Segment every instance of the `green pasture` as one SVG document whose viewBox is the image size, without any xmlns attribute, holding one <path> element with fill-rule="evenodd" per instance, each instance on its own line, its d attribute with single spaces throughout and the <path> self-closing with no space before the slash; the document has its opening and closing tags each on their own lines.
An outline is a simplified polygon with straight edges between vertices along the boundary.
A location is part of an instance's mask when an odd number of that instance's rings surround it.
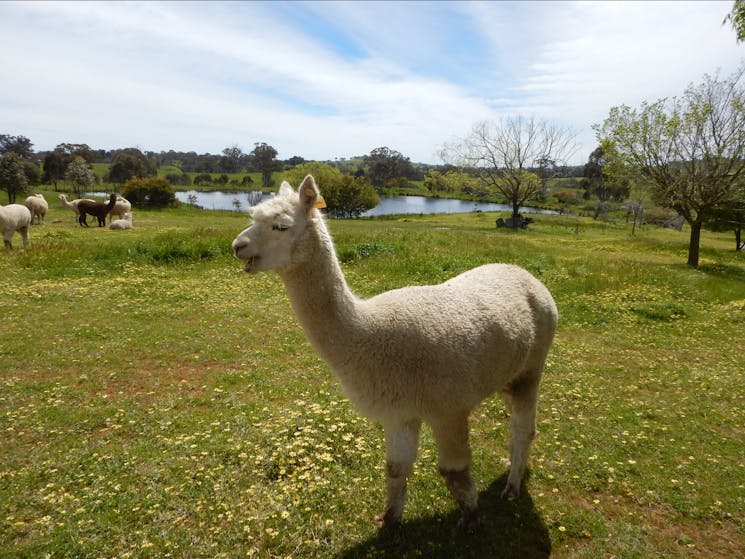
<svg viewBox="0 0 745 559">
<path fill-rule="evenodd" d="M 471 417 L 474 474 L 480 494 L 482 529 L 471 537 L 454 531 L 458 513 L 437 472 L 435 446 L 425 428 L 401 527 L 380 533 L 371 521 L 384 504 L 384 452 L 381 426 L 360 416 L 347 402 L 330 370 L 311 350 L 295 320 L 280 281 L 273 275 L 246 276 L 230 253 L 230 242 L 247 223 L 246 215 L 187 209 L 134 212 L 134 230 L 83 229 L 54 199 L 45 225 L 31 227 L 29 251 L 0 252 L 2 332 L 0 347 L 0 558 L 315 558 L 640 558 L 743 558 L 745 550 L 745 255 L 734 252 L 731 234 L 704 233 L 700 269 L 686 267 L 688 233 L 644 227 L 631 237 L 629 224 L 542 215 L 525 232 L 496 229 L 490 213 L 329 222 L 351 288 L 364 297 L 405 285 L 439 282 L 481 263 L 499 261 L 520 264 L 538 276 L 555 295 L 561 322 L 543 381 L 536 439 L 522 496 L 512 503 L 498 498 L 506 479 L 507 417 L 497 397 L 485 401 Z"/>
</svg>

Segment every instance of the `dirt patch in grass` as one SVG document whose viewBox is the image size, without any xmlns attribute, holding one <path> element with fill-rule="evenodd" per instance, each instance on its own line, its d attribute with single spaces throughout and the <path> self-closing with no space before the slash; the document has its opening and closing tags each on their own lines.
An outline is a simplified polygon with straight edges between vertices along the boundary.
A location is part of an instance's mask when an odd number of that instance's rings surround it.
<svg viewBox="0 0 745 559">
<path fill-rule="evenodd" d="M 138 362 L 137 367 L 122 373 L 112 373 L 101 390 L 97 391 L 94 395 L 102 395 L 112 401 L 123 399 L 134 399 L 143 406 L 151 405 L 169 394 L 192 398 L 198 397 L 206 391 L 213 375 L 228 369 L 240 367 L 240 363 L 229 363 L 214 361 L 196 363 L 192 362 L 170 363 L 166 366 L 162 363 L 153 360 L 149 362 Z"/>
<path fill-rule="evenodd" d="M 743 534 L 735 521 L 724 519 L 706 519 L 696 520 L 679 515 L 662 506 L 642 505 L 627 498 L 597 494 L 597 504 L 589 501 L 594 496 L 565 494 L 564 498 L 577 510 L 587 511 L 602 516 L 608 532 L 599 538 L 605 540 L 609 547 L 617 547 L 613 540 L 626 536 L 615 533 L 614 527 L 634 525 L 652 549 L 678 549 L 676 557 L 700 559 L 745 559 L 743 548 Z M 589 531 L 585 531 L 576 538 L 565 537 L 559 546 L 555 546 L 556 556 L 584 557 L 581 550 L 597 550 L 597 537 L 590 535 Z"/>
</svg>

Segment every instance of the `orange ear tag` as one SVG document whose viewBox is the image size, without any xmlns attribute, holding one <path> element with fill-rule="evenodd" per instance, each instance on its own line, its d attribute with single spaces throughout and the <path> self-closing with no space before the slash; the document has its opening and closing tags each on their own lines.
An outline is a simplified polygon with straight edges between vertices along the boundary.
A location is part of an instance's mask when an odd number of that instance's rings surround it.
<svg viewBox="0 0 745 559">
<path fill-rule="evenodd" d="M 320 195 L 319 195 L 316 201 L 313 206 L 313 207 L 318 209 L 322 209 L 327 207 L 327 205 L 324 198 Z"/>
</svg>

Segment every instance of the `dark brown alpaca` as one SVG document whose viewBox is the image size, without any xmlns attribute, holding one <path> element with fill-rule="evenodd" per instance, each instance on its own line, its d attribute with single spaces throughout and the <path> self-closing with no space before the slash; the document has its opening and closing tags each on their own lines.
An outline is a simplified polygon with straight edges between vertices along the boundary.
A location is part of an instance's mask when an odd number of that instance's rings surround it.
<svg viewBox="0 0 745 559">
<path fill-rule="evenodd" d="M 92 201 L 90 200 L 82 199 L 78 202 L 78 206 L 79 215 L 78 220 L 80 225 L 88 227 L 86 220 L 86 213 L 97 218 L 99 227 L 104 227 L 105 223 L 106 217 L 116 204 L 117 198 L 117 194 L 113 193 L 110 196 L 108 203 Z"/>
</svg>

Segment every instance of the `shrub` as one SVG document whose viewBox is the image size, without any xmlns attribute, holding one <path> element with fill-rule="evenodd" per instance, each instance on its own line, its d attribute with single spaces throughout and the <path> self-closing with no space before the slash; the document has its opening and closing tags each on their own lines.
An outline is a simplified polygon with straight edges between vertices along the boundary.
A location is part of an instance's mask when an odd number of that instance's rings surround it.
<svg viewBox="0 0 745 559">
<path fill-rule="evenodd" d="M 134 178 L 127 181 L 123 186 L 122 191 L 122 195 L 129 200 L 133 206 L 141 208 L 162 208 L 176 205 L 175 193 L 173 187 L 169 181 L 161 177 L 153 177 L 151 178 Z"/>
<path fill-rule="evenodd" d="M 344 175 L 337 168 L 325 163 L 313 162 L 299 165 L 283 174 L 283 179 L 289 181 L 295 188 L 300 183 L 306 174 L 312 174 L 316 180 L 327 205 L 327 213 L 330 217 L 341 218 L 356 217 L 377 205 L 380 201 L 379 196 L 372 185 L 363 177 L 353 177 L 349 175 Z"/>
<path fill-rule="evenodd" d="M 173 185 L 183 185 L 187 186 L 191 185 L 191 180 L 190 176 L 186 173 L 169 173 L 164 177 Z"/>
<path fill-rule="evenodd" d="M 212 177 L 210 174 L 206 173 L 202 173 L 197 175 L 194 177 L 194 184 L 197 185 L 210 184 L 213 182 Z"/>
</svg>

